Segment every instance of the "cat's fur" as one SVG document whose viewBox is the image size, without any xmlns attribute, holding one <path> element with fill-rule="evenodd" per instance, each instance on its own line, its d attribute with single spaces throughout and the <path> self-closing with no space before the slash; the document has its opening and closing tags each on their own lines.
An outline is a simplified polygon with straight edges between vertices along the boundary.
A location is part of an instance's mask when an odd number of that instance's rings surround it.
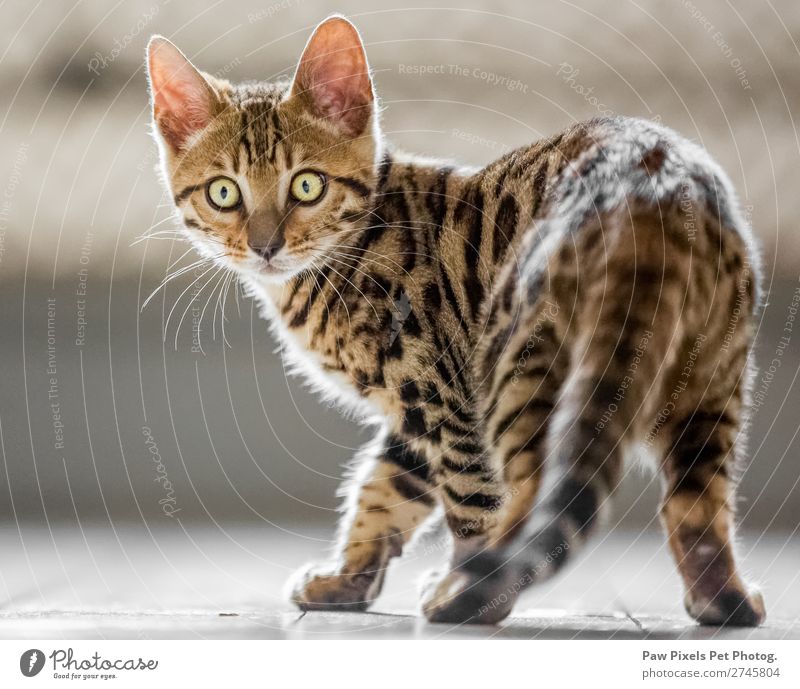
<svg viewBox="0 0 800 689">
<path fill-rule="evenodd" d="M 307 568 L 294 579 L 291 597 L 302 609 L 365 609 L 378 594 L 389 562 L 440 504 L 454 540 L 452 570 L 427 590 L 422 610 L 433 621 L 494 623 L 508 614 L 520 590 L 556 571 L 594 531 L 622 474 L 624 454 L 644 442 L 656 456 L 665 488 L 660 514 L 685 587 L 687 611 L 702 623 L 756 625 L 765 618 L 762 599 L 737 573 L 732 542 L 736 466 L 741 456 L 758 277 L 751 237 L 727 177 L 702 149 L 655 123 L 621 118 L 598 118 L 511 153 L 477 171 L 401 154 L 383 142 L 363 46 L 354 26 L 339 16 L 322 22 L 309 41 L 292 83 L 234 85 L 198 72 L 170 42 L 156 36 L 148 48 L 155 123 L 165 176 L 186 230 L 202 254 L 235 272 L 257 300 L 300 371 L 349 407 L 382 419 L 378 438 L 362 453 L 347 494 L 337 550 L 329 564 Z M 287 194 L 293 174 L 305 168 L 322 172 L 328 180 L 324 197 L 316 204 L 296 204 Z M 240 208 L 224 213 L 210 207 L 205 184 L 220 174 L 237 181 L 244 199 Z"/>
</svg>

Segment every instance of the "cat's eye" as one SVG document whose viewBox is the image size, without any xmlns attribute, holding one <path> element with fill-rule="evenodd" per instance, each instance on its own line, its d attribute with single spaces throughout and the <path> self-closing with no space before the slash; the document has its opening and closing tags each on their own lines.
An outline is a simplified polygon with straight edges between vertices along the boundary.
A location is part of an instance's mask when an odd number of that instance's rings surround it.
<svg viewBox="0 0 800 689">
<path fill-rule="evenodd" d="M 239 206 L 241 202 L 241 192 L 236 182 L 229 178 L 225 177 L 218 177 L 208 183 L 206 188 L 207 198 L 210 204 L 218 210 L 223 211 L 233 210 Z"/>
<path fill-rule="evenodd" d="M 320 173 L 313 171 L 302 171 L 295 175 L 290 186 L 290 193 L 293 199 L 301 203 L 313 203 L 319 201 L 322 197 L 326 188 L 326 181 L 325 176 Z"/>
</svg>

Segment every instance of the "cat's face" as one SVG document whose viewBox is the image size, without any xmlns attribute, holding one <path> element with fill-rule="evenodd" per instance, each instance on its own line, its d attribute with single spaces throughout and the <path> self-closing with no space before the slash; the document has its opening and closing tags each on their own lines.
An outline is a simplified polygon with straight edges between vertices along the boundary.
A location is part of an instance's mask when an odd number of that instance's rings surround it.
<svg viewBox="0 0 800 689">
<path fill-rule="evenodd" d="M 375 180 L 379 141 L 373 92 L 363 46 L 355 28 L 342 17 L 333 17 L 320 24 L 309 41 L 291 83 L 233 85 L 199 72 L 170 41 L 155 36 L 148 47 L 148 67 L 152 96 L 154 128 L 160 146 L 163 171 L 187 231 L 202 254 L 237 272 L 256 278 L 279 283 L 328 259 L 333 252 L 350 253 L 350 237 L 364 225 Z"/>
</svg>

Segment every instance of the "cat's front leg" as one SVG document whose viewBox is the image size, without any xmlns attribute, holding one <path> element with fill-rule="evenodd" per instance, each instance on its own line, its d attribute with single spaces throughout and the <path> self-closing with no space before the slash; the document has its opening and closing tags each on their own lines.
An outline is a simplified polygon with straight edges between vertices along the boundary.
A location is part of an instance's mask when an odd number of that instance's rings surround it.
<svg viewBox="0 0 800 689">
<path fill-rule="evenodd" d="M 400 555 L 404 546 L 430 514 L 435 502 L 433 488 L 428 482 L 428 465 L 424 458 L 406 446 L 402 440 L 389 435 L 381 438 L 366 449 L 359 458 L 354 479 L 345 491 L 346 501 L 334 556 L 330 562 L 305 566 L 290 581 L 290 599 L 303 610 L 365 610 L 379 594 L 390 558 Z"/>
<path fill-rule="evenodd" d="M 469 622 L 493 623 L 505 616 L 514 601 L 509 596 L 505 606 L 498 604 L 484 610 L 491 601 L 487 591 L 503 590 L 514 582 L 505 580 L 513 574 L 500 566 L 488 576 L 473 577 L 462 568 L 463 563 L 482 557 L 491 543 L 490 537 L 495 533 L 502 508 L 508 504 L 510 492 L 496 463 L 496 456 L 483 451 L 481 440 L 462 439 L 451 444 L 448 452 L 437 461 L 436 476 L 445 509 L 446 520 L 453 537 L 453 550 L 450 569 L 443 575 L 432 575 L 423 589 L 423 612 L 429 621 L 454 623 Z"/>
</svg>

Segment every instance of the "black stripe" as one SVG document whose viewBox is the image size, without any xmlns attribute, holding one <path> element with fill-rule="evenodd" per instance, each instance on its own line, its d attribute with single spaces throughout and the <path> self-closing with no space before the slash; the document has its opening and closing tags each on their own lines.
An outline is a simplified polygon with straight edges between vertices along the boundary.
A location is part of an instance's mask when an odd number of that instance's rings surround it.
<svg viewBox="0 0 800 689">
<path fill-rule="evenodd" d="M 452 436 L 456 436 L 456 437 L 468 435 L 475 429 L 471 426 L 463 427 L 455 423 L 450 419 L 445 417 L 437 423 L 437 428 L 447 431 Z"/>
<path fill-rule="evenodd" d="M 430 405 L 441 406 L 443 405 L 443 401 L 438 389 L 432 382 L 428 382 L 424 390 L 425 402 Z"/>
<path fill-rule="evenodd" d="M 379 168 L 377 189 L 382 190 L 385 186 L 388 180 L 392 166 L 392 159 L 388 151 L 383 157 Z"/>
<path fill-rule="evenodd" d="M 290 293 L 282 309 L 283 314 L 287 313 L 292 307 L 292 303 L 297 294 L 299 290 L 305 283 L 302 279 L 296 277 L 293 278 L 294 284 L 292 285 Z"/>
<path fill-rule="evenodd" d="M 404 232 L 403 231 L 402 240 L 403 244 L 402 249 L 402 268 L 408 275 L 416 267 L 417 257 L 418 253 L 415 234 L 409 230 Z"/>
<path fill-rule="evenodd" d="M 535 397 L 520 407 L 507 414 L 498 425 L 495 435 L 495 439 L 500 438 L 510 427 L 513 423 L 534 411 L 544 413 L 550 413 L 554 407 L 553 401 Z"/>
<path fill-rule="evenodd" d="M 398 333 L 391 342 L 390 346 L 386 352 L 386 356 L 392 359 L 401 359 L 404 354 L 404 350 L 402 340 L 402 333 Z"/>
<path fill-rule="evenodd" d="M 441 292 L 439 286 L 436 282 L 430 282 L 425 287 L 423 291 L 423 302 L 425 310 L 429 312 L 438 312 L 441 306 Z"/>
<path fill-rule="evenodd" d="M 420 338 L 422 334 L 422 329 L 416 316 L 412 310 L 403 322 L 402 327 L 403 334 L 415 337 Z"/>
<path fill-rule="evenodd" d="M 277 144 L 282 139 L 280 121 L 277 108 L 272 110 L 272 138 L 269 143 L 268 156 L 270 163 L 274 163 L 277 156 Z"/>
<path fill-rule="evenodd" d="M 413 403 L 419 401 L 420 397 L 420 391 L 415 381 L 411 380 L 408 380 L 399 386 L 399 390 L 401 399 L 404 403 Z"/>
<path fill-rule="evenodd" d="M 449 485 L 444 484 L 444 491 L 451 500 L 461 506 L 468 507 L 474 507 L 491 510 L 499 507 L 502 501 L 501 497 L 494 495 L 479 492 L 475 492 L 464 495 L 461 495 L 452 489 Z"/>
<path fill-rule="evenodd" d="M 431 492 L 430 486 L 426 484 L 420 484 L 416 481 L 406 474 L 401 475 L 396 475 L 391 478 L 392 485 L 399 494 L 406 500 L 420 502 L 426 505 L 434 505 L 434 498 Z"/>
<path fill-rule="evenodd" d="M 440 338 L 437 330 L 434 334 L 434 342 L 436 349 L 440 354 L 434 365 L 441 376 L 446 385 L 453 386 L 457 392 L 466 396 L 468 392 L 465 384 L 463 366 L 460 366 L 455 356 L 454 345 L 452 341 L 446 347 Z"/>
<path fill-rule="evenodd" d="M 479 265 L 481 249 L 484 197 L 480 189 L 476 189 L 472 196 L 471 221 L 469 234 L 464 246 L 464 256 L 466 269 L 465 284 L 465 289 L 472 319 L 476 320 L 483 297 L 484 289 L 479 277 Z"/>
<path fill-rule="evenodd" d="M 486 465 L 480 460 L 475 460 L 462 464 L 460 464 L 446 456 L 441 459 L 442 466 L 451 472 L 459 474 L 462 473 L 472 474 L 485 472 L 487 469 Z"/>
<path fill-rule="evenodd" d="M 461 422 L 468 425 L 474 425 L 475 421 L 474 414 L 464 406 L 459 404 L 454 407 L 452 405 L 448 405 L 448 411 Z"/>
<path fill-rule="evenodd" d="M 399 467 L 404 471 L 424 481 L 428 481 L 429 471 L 427 460 L 420 454 L 412 450 L 400 438 L 391 437 L 383 455 L 385 460 Z"/>
<path fill-rule="evenodd" d="M 188 186 L 181 190 L 174 198 L 174 204 L 177 206 L 181 205 L 191 194 L 203 188 L 205 184 L 197 184 Z"/>
<path fill-rule="evenodd" d="M 426 431 L 426 424 L 424 414 L 421 407 L 414 407 L 406 410 L 404 418 L 404 431 L 414 437 L 420 437 L 425 435 Z"/>
<path fill-rule="evenodd" d="M 363 182 L 351 177 L 340 176 L 338 177 L 334 177 L 333 180 L 342 184 L 355 192 L 364 198 L 368 198 L 371 194 L 371 190 Z"/>
<path fill-rule="evenodd" d="M 350 223 L 355 222 L 362 220 L 365 216 L 363 209 L 344 209 L 337 220 L 340 222 L 346 222 Z"/>
<path fill-rule="evenodd" d="M 714 438 L 705 439 L 701 437 L 693 437 L 684 443 L 674 452 L 676 464 L 683 465 L 688 465 L 693 469 L 705 465 L 717 463 L 727 456 L 729 449 L 727 449 Z"/>
<path fill-rule="evenodd" d="M 253 156 L 251 146 L 248 137 L 248 117 L 246 112 L 243 110 L 241 114 L 242 118 L 241 130 L 242 134 L 240 138 L 240 145 L 244 146 L 247 156 L 248 166 L 252 166 L 253 162 Z"/>
<path fill-rule="evenodd" d="M 451 167 L 447 166 L 438 170 L 436 180 L 433 189 L 426 192 L 426 202 L 432 221 L 432 225 L 435 230 L 439 230 L 442 228 L 447 208 L 447 181 L 454 168 Z"/>
<path fill-rule="evenodd" d="M 549 166 L 546 158 L 539 166 L 534 174 L 533 181 L 533 187 L 532 191 L 533 203 L 531 214 L 534 216 L 541 206 L 544 196 L 544 192 L 547 179 L 548 168 Z"/>
<path fill-rule="evenodd" d="M 499 174 L 495 184 L 495 196 L 499 198 L 504 191 L 505 180 L 514 164 L 515 159 L 518 155 L 518 151 L 513 151 L 500 161 L 504 166 Z"/>
<path fill-rule="evenodd" d="M 361 253 L 363 254 L 374 243 L 380 240 L 386 232 L 387 228 L 385 222 L 380 222 L 371 227 L 362 235 Z M 354 268 L 350 273 L 351 276 L 355 270 Z"/>
<path fill-rule="evenodd" d="M 322 273 L 314 276 L 314 283 L 309 291 L 309 294 L 305 304 L 295 313 L 289 325 L 290 328 L 298 328 L 305 324 L 317 299 L 322 291 L 324 284 L 320 276 L 324 274 L 330 269 L 327 265 L 322 268 Z"/>
<path fill-rule="evenodd" d="M 673 480 L 672 486 L 668 498 L 680 493 L 690 493 L 700 495 L 705 491 L 707 481 L 696 472 L 692 472 L 691 468 L 677 475 Z"/>
<path fill-rule="evenodd" d="M 460 305 L 456 296 L 449 278 L 446 265 L 442 264 L 439 272 L 444 290 L 444 295 L 447 302 L 449 303 L 455 317 L 458 321 L 459 325 L 464 332 L 467 333 L 466 325 L 463 318 Z"/>
<path fill-rule="evenodd" d="M 510 194 L 506 194 L 503 198 L 496 214 L 494 223 L 493 246 L 493 260 L 496 264 L 501 259 L 504 252 L 516 232 L 518 222 L 519 210 L 516 202 Z"/>
<path fill-rule="evenodd" d="M 391 209 L 396 213 L 396 217 L 392 220 L 398 220 L 397 224 L 401 225 L 403 229 L 399 229 L 400 235 L 400 240 L 402 244 L 402 255 L 401 259 L 403 269 L 408 273 L 416 266 L 417 254 L 417 248 L 415 235 L 413 231 L 413 222 L 404 191 L 392 197 Z"/>
<path fill-rule="evenodd" d="M 452 444 L 450 449 L 463 454 L 475 456 L 483 454 L 483 448 L 478 444 L 469 440 L 462 440 Z"/>
</svg>

